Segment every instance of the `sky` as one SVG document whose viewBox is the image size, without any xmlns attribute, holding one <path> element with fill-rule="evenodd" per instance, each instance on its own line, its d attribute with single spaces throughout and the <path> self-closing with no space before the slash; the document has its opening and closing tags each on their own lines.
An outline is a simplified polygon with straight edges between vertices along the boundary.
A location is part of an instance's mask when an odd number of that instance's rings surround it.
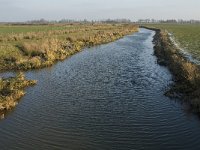
<svg viewBox="0 0 200 150">
<path fill-rule="evenodd" d="M 83 19 L 94 20 L 123 18 L 130 19 L 133 21 L 140 19 L 144 19 L 148 18 L 152 19 L 184 19 L 188 20 L 191 19 L 195 19 L 200 20 L 200 0 L 0 0 L 0 22 L 11 22 L 20 21 L 35 20 L 43 18 L 47 20 L 73 19 L 78 20 Z"/>
</svg>

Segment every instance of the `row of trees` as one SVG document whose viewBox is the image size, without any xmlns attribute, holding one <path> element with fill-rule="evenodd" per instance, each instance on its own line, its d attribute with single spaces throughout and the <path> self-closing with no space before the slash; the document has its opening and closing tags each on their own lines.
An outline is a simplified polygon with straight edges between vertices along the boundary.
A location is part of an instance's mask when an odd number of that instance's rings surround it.
<svg viewBox="0 0 200 150">
<path fill-rule="evenodd" d="M 86 19 L 82 20 L 67 19 L 63 19 L 56 21 L 58 20 L 51 20 L 51 21 L 43 19 L 27 21 L 28 22 L 17 22 L 13 24 L 49 24 L 66 23 L 114 23 L 112 24 L 117 23 L 141 23 L 139 24 L 144 23 L 179 23 L 183 24 L 187 23 L 192 24 L 200 24 L 200 20 L 189 20 L 177 19 L 179 20 L 173 19 L 164 20 L 148 19 L 140 19 L 137 21 L 133 22 L 129 19 L 125 19 L 121 18 L 123 19 L 113 19 L 97 20 L 92 20 L 90 21 Z"/>
<path fill-rule="evenodd" d="M 98 20 L 92 20 L 90 21 L 86 19 L 82 20 L 66 19 L 64 19 L 57 21 L 56 20 L 50 21 L 43 19 L 39 19 L 41 20 L 34 20 L 28 21 L 25 23 L 32 24 L 42 24 L 57 23 L 131 23 L 131 20 L 127 19 L 114 19 Z"/>
<path fill-rule="evenodd" d="M 181 24 L 179 23 L 183 24 L 187 23 L 194 24 L 200 24 L 200 20 L 189 20 L 177 19 L 179 20 L 174 19 L 162 20 L 148 19 L 140 19 L 135 23 L 177 23 Z"/>
<path fill-rule="evenodd" d="M 57 21 L 48 21 L 44 19 L 39 19 L 41 20 L 35 20 L 29 21 L 26 23 L 35 24 L 33 23 L 37 24 L 41 24 L 56 23 L 129 23 L 133 22 L 129 19 L 112 19 L 100 20 L 96 20 L 88 21 L 87 19 L 81 20 L 65 19 L 64 19 Z M 189 20 L 177 19 L 179 20 L 173 19 L 164 20 L 148 19 L 140 19 L 137 21 L 133 23 L 177 23 L 182 24 L 186 23 L 195 24 L 200 24 L 200 20 Z"/>
</svg>

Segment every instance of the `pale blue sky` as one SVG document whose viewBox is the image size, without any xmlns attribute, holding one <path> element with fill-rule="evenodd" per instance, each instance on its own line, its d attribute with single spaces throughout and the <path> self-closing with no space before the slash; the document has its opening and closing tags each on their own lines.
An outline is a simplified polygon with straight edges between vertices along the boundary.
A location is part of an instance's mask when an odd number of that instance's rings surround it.
<svg viewBox="0 0 200 150">
<path fill-rule="evenodd" d="M 0 21 L 24 21 L 28 20 L 44 18 L 48 20 L 58 20 L 63 18 L 72 19 L 82 19 L 95 20 L 111 18 L 125 18 L 135 20 L 142 18 L 169 19 L 173 18 L 176 19 L 200 19 L 200 0 L 0 0 Z"/>
</svg>

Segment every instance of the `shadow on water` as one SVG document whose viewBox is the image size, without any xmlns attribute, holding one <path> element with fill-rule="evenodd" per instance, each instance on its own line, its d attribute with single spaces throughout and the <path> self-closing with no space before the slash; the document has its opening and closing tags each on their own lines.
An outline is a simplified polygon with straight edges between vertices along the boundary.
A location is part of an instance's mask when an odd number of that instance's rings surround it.
<svg viewBox="0 0 200 150">
<path fill-rule="evenodd" d="M 174 101 L 163 95 L 164 92 L 172 82 L 172 78 L 168 70 L 164 67 L 160 66 L 156 63 L 156 59 L 153 55 L 153 46 L 152 41 L 154 32 L 146 29 L 142 29 L 137 33 L 123 38 L 115 42 L 87 49 L 71 57 L 63 62 L 58 63 L 52 67 L 28 72 L 25 75 L 30 79 L 37 79 L 39 83 L 35 86 L 27 89 L 27 94 L 22 99 L 18 106 L 5 119 L 0 122 L 0 145 L 1 149 L 18 149 L 22 150 L 41 149 L 92 149 L 96 150 L 109 149 L 127 150 L 138 149 L 150 149 L 154 150 L 167 149 L 195 150 L 200 149 L 200 123 L 196 116 L 183 113 L 184 107 Z"/>
</svg>

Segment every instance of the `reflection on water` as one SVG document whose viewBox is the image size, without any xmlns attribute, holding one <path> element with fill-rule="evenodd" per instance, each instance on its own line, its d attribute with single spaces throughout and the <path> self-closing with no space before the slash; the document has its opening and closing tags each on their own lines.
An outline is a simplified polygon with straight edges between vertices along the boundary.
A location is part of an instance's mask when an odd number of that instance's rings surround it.
<svg viewBox="0 0 200 150">
<path fill-rule="evenodd" d="M 144 149 L 161 150 L 168 149 L 195 150 L 200 149 L 200 124 L 198 119 L 193 116 L 188 116 L 181 110 L 181 106 L 163 95 L 164 91 L 171 82 L 171 76 L 167 69 L 156 64 L 156 59 L 153 55 L 153 51 L 152 38 L 155 32 L 144 29 L 137 33 L 131 35 L 112 43 L 88 49 L 52 67 L 36 71 L 31 71 L 27 73 L 28 78 L 38 80 L 38 85 L 27 89 L 27 93 L 16 108 L 5 119 L 0 122 L 0 149 L 7 150 L 19 149 L 20 150 L 32 150 L 56 149 L 71 150 L 87 149 L 97 150 L 112 149 L 123 150 Z"/>
</svg>

